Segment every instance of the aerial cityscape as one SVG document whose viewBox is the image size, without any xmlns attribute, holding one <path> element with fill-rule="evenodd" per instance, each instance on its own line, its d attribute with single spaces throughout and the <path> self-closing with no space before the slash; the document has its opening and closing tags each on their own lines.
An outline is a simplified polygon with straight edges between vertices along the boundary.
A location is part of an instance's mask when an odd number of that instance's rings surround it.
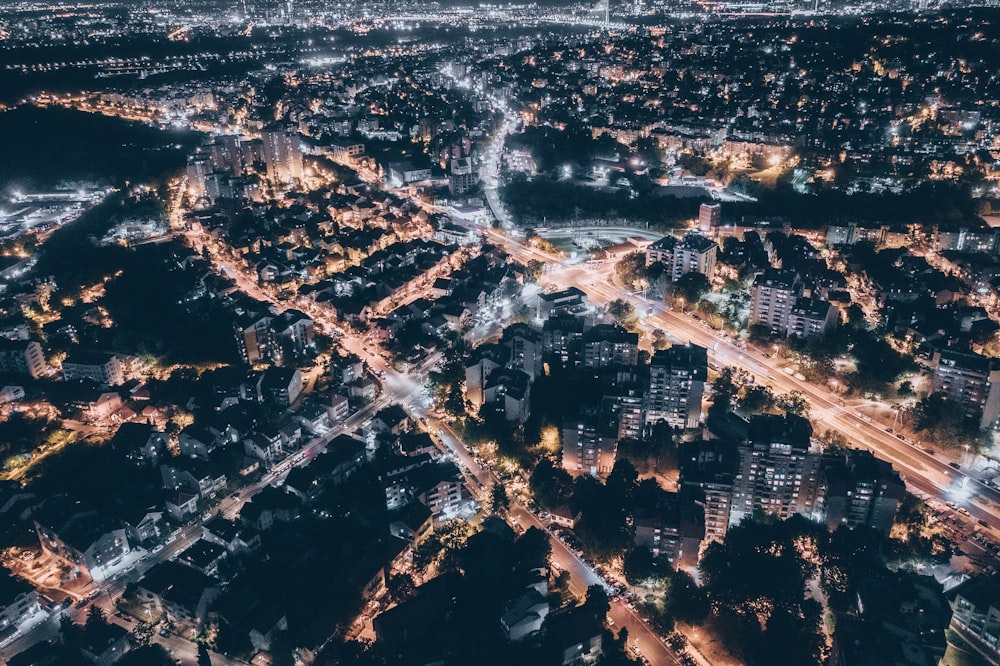
<svg viewBox="0 0 1000 666">
<path fill-rule="evenodd" d="M 933 0 L 614 0 L 497 4 L 290 0 L 11 0 L 0 7 L 0 663 L 12 666 L 334 666 L 597 665 L 706 666 L 1000 666 L 1000 5 Z"/>
</svg>

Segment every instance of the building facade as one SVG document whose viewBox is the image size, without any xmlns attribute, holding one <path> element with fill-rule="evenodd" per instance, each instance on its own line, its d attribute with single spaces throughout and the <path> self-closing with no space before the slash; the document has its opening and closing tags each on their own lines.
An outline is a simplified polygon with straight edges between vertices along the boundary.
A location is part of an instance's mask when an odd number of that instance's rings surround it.
<svg viewBox="0 0 1000 666">
<path fill-rule="evenodd" d="M 946 349 L 935 352 L 932 362 L 932 392 L 945 394 L 948 400 L 961 410 L 966 418 L 977 421 L 980 428 L 997 428 L 1000 423 L 1000 363 L 975 353 Z"/>
<path fill-rule="evenodd" d="M 696 428 L 701 421 L 701 406 L 707 374 L 707 348 L 686 343 L 655 352 L 650 364 L 650 385 L 647 393 L 645 422 L 648 428 L 663 421 L 674 428 Z"/>
</svg>

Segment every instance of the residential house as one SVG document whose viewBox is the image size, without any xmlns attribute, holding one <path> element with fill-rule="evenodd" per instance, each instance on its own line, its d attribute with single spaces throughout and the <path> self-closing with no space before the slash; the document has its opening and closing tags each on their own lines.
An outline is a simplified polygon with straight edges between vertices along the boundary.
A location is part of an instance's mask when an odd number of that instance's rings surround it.
<svg viewBox="0 0 1000 666">
<path fill-rule="evenodd" d="M 151 425 L 142 423 L 123 423 L 118 429 L 110 442 L 112 448 L 123 453 L 127 457 L 132 460 L 150 465 L 156 465 L 161 454 L 165 451 L 167 444 L 167 436 Z"/>
<path fill-rule="evenodd" d="M 87 576 L 98 582 L 105 580 L 110 571 L 138 545 L 139 539 L 134 529 L 122 520 L 102 514 L 85 504 L 61 494 L 47 500 L 32 513 L 36 533 L 43 549 L 65 561 L 74 568 L 76 573 Z"/>
<path fill-rule="evenodd" d="M 0 575 L 0 635 L 11 627 L 19 627 L 36 614 L 41 612 L 37 593 L 34 587 L 20 578 L 16 577 L 8 571 L 4 570 Z"/>
<path fill-rule="evenodd" d="M 110 666 L 120 660 L 131 648 L 129 631 L 119 625 L 111 623 L 95 623 L 84 628 L 82 632 L 80 651 L 85 658 L 96 666 Z"/>
<path fill-rule="evenodd" d="M 483 393 L 484 404 L 489 405 L 503 415 L 506 420 L 523 423 L 528 419 L 530 412 L 530 388 L 531 380 L 528 374 L 520 370 L 505 368 L 499 368 L 491 373 L 484 388 Z"/>
<path fill-rule="evenodd" d="M 225 547 L 228 552 L 236 554 L 256 551 L 261 545 L 260 534 L 232 520 L 226 519 L 219 514 L 202 524 L 202 539 Z"/>
<path fill-rule="evenodd" d="M 147 572 L 139 582 L 137 596 L 144 605 L 148 605 L 157 614 L 163 613 L 169 622 L 197 625 L 206 621 L 211 604 L 219 596 L 221 588 L 218 580 L 186 565 L 171 561 L 165 561 L 157 564 Z"/>
</svg>

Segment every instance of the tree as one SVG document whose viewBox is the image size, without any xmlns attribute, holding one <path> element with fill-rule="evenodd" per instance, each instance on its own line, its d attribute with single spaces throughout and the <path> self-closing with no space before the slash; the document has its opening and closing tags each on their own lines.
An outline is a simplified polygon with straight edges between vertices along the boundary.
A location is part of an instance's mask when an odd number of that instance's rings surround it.
<svg viewBox="0 0 1000 666">
<path fill-rule="evenodd" d="M 666 349 L 669 345 L 665 332 L 661 329 L 657 328 L 652 333 L 652 346 L 655 351 Z"/>
<path fill-rule="evenodd" d="M 922 399 L 915 407 L 916 428 L 923 436 L 941 446 L 951 448 L 958 448 L 968 445 L 978 451 L 988 439 L 975 420 L 966 417 L 964 411 L 955 407 L 944 393 L 934 393 Z"/>
<path fill-rule="evenodd" d="M 411 597 L 416 587 L 415 583 L 411 575 L 407 573 L 391 574 L 386 582 L 386 588 L 387 594 L 392 601 L 399 604 Z"/>
<path fill-rule="evenodd" d="M 658 571 L 653 553 L 647 548 L 638 546 L 629 551 L 625 556 L 623 562 L 623 572 L 627 581 L 632 585 L 641 585 L 647 583 L 657 575 Z"/>
<path fill-rule="evenodd" d="M 138 620 L 130 633 L 130 640 L 134 647 L 142 647 L 150 645 L 154 634 L 154 628 L 152 624 L 143 620 Z"/>
<path fill-rule="evenodd" d="M 73 622 L 72 618 L 68 615 L 62 615 L 59 620 L 60 630 L 60 637 L 63 644 L 69 646 L 75 646 L 79 644 L 82 637 L 81 627 Z"/>
<path fill-rule="evenodd" d="M 573 478 L 561 467 L 556 467 L 549 458 L 543 458 L 535 467 L 531 474 L 529 482 L 537 502 L 542 506 L 548 509 L 554 509 L 567 503 L 572 495 L 573 487 Z"/>
<path fill-rule="evenodd" d="M 708 277 L 698 272 L 692 271 L 683 275 L 674 283 L 673 288 L 674 294 L 684 298 L 687 304 L 692 307 L 700 301 L 711 289 Z"/>
<path fill-rule="evenodd" d="M 211 658 L 207 647 L 205 643 L 198 643 L 197 664 L 199 666 L 212 666 Z"/>
<path fill-rule="evenodd" d="M 119 666 L 173 666 L 176 662 L 173 656 L 163 646 L 156 644 L 140 647 L 134 647 L 125 654 L 120 660 L 115 663 Z"/>
<path fill-rule="evenodd" d="M 544 263 L 536 259 L 533 259 L 528 261 L 525 267 L 525 276 L 529 281 L 536 282 L 538 281 L 542 274 L 544 269 Z"/>
<path fill-rule="evenodd" d="M 771 390 L 766 386 L 756 384 L 747 388 L 744 392 L 739 404 L 739 411 L 746 415 L 761 413 L 769 410 L 774 406 L 776 399 Z"/>
<path fill-rule="evenodd" d="M 691 575 L 681 570 L 676 570 L 670 577 L 664 610 L 672 618 L 688 624 L 699 624 L 706 619 L 710 611 L 709 601 L 703 589 L 698 586 Z"/>
<path fill-rule="evenodd" d="M 604 585 L 596 584 L 588 587 L 583 608 L 595 617 L 603 621 L 610 609 L 610 601 L 607 592 L 603 586 Z"/>
<path fill-rule="evenodd" d="M 648 285 L 648 272 L 646 266 L 646 258 L 644 252 L 633 252 L 626 255 L 615 264 L 615 273 L 621 285 L 633 291 L 638 290 Z"/>
<path fill-rule="evenodd" d="M 724 414 L 732 410 L 733 406 L 733 401 L 738 392 L 734 379 L 734 369 L 730 366 L 726 366 L 719 373 L 712 385 L 712 405 L 709 411 L 715 414 Z"/>
<path fill-rule="evenodd" d="M 506 489 L 502 483 L 497 482 L 493 485 L 490 496 L 490 504 L 491 512 L 495 514 L 502 515 L 506 513 L 510 505 L 510 501 Z"/>
<path fill-rule="evenodd" d="M 287 631 L 281 631 L 272 639 L 270 652 L 271 654 L 271 660 L 270 664 L 273 666 L 295 666 L 295 657 L 294 655 L 295 647 Z"/>
<path fill-rule="evenodd" d="M 628 518 L 631 500 L 638 487 L 636 470 L 628 460 L 618 460 L 608 477 L 606 486 L 590 475 L 578 477 L 573 486 L 572 506 L 581 512 L 581 517 L 574 529 L 588 551 L 601 560 L 621 554 L 632 545 L 634 527 Z"/>
<path fill-rule="evenodd" d="M 810 409 L 810 405 L 804 394 L 800 391 L 795 390 L 782 395 L 779 400 L 781 406 L 786 412 L 800 416 L 808 417 Z"/>
<path fill-rule="evenodd" d="M 814 550 L 822 532 L 820 527 L 801 518 L 793 518 L 782 522 L 764 523 L 745 521 L 729 530 L 724 544 L 712 543 L 707 550 L 700 567 L 706 593 L 718 620 L 716 625 L 724 642 L 743 656 L 745 662 L 751 666 L 762 666 L 775 663 L 801 665 L 821 663 L 823 640 L 820 624 L 820 606 L 806 596 L 806 583 L 817 572 L 817 564 L 804 553 Z M 775 643 L 783 648 L 783 653 L 776 653 Z"/>
<path fill-rule="evenodd" d="M 608 303 L 608 313 L 618 325 L 630 330 L 635 329 L 638 323 L 638 317 L 633 306 L 629 303 L 621 299 L 617 299 Z"/>
<path fill-rule="evenodd" d="M 89 630 L 107 624 L 104 610 L 99 606 L 95 604 L 90 606 L 88 609 L 85 624 L 85 629 Z"/>
<path fill-rule="evenodd" d="M 608 501 L 624 509 L 630 502 L 638 485 L 638 473 L 634 466 L 627 460 L 618 460 L 615 464 L 607 479 L 605 487 Z"/>
<path fill-rule="evenodd" d="M 527 529 L 516 541 L 514 545 L 514 556 L 517 566 L 523 570 L 528 570 L 548 567 L 551 551 L 551 542 L 547 534 L 533 525 Z"/>
</svg>

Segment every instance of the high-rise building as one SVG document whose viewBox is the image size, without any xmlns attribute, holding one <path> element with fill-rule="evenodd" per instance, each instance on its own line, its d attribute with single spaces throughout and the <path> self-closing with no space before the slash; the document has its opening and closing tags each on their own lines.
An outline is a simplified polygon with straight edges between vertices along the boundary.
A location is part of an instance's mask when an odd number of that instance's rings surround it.
<svg viewBox="0 0 1000 666">
<path fill-rule="evenodd" d="M 646 398 L 646 425 L 651 426 L 663 421 L 675 428 L 696 428 L 701 420 L 701 406 L 707 374 L 707 349 L 690 343 L 685 345 L 675 345 L 665 350 L 656 351 L 650 363 L 650 383 Z"/>
<path fill-rule="evenodd" d="M 713 204 L 701 203 L 699 210 L 699 228 L 702 233 L 708 233 L 714 228 L 721 226 L 721 205 L 717 203 Z"/>
<path fill-rule="evenodd" d="M 66 381 L 89 380 L 107 386 L 118 386 L 130 379 L 132 374 L 126 361 L 129 357 L 121 357 L 117 355 L 81 351 L 77 351 L 65 359 L 62 364 L 63 377 Z"/>
<path fill-rule="evenodd" d="M 314 321 L 299 310 L 291 309 L 283 312 L 279 316 L 272 319 L 271 326 L 278 351 L 280 352 L 280 361 L 286 361 L 302 358 L 309 354 L 313 344 L 314 336 Z"/>
<path fill-rule="evenodd" d="M 718 245 L 711 239 L 698 233 L 688 233 L 680 240 L 669 235 L 649 245 L 646 251 L 648 263 L 662 262 L 665 267 L 665 276 L 674 282 L 690 271 L 700 273 L 710 278 L 714 273 L 717 261 Z"/>
<path fill-rule="evenodd" d="M 538 331 L 523 323 L 514 323 L 503 330 L 502 343 L 510 348 L 510 357 L 509 366 L 524 372 L 534 381 L 541 374 L 543 353 L 542 344 L 542 335 Z"/>
<path fill-rule="evenodd" d="M 232 176 L 240 176 L 243 171 L 243 152 L 241 148 L 239 136 L 235 135 L 225 135 L 217 138 L 210 148 L 210 157 L 213 170 L 227 173 Z"/>
<path fill-rule="evenodd" d="M 945 394 L 948 400 L 961 410 L 966 418 L 976 421 L 980 428 L 997 428 L 1000 424 L 1000 362 L 971 352 L 965 352 L 949 349 L 943 349 L 935 353 L 932 362 L 932 392 Z"/>
<path fill-rule="evenodd" d="M 654 506 L 645 506 L 636 511 L 634 518 L 634 545 L 649 549 L 655 557 L 665 559 L 674 569 L 695 566 L 699 558 L 699 551 L 706 533 L 701 509 L 698 504 L 682 493 L 662 493 Z"/>
<path fill-rule="evenodd" d="M 736 524 L 759 511 L 785 519 L 797 513 L 811 514 L 815 506 L 820 455 L 810 451 L 811 425 L 807 419 L 787 413 L 784 417 L 773 415 L 755 415 L 749 422 L 747 439 L 739 445 L 740 468 L 735 481 L 730 524 Z"/>
<path fill-rule="evenodd" d="M 870 528 L 884 535 L 889 534 L 900 504 L 906 492 L 905 485 L 890 463 L 878 459 L 870 451 L 850 450 L 843 455 L 825 458 L 821 467 L 817 505 L 817 513 L 822 515 L 829 529 L 833 530 L 842 525 Z"/>
<path fill-rule="evenodd" d="M 449 190 L 452 195 L 461 195 L 471 190 L 476 186 L 478 179 L 470 157 L 461 157 L 450 160 L 449 179 Z"/>
<path fill-rule="evenodd" d="M 611 368 L 621 366 L 635 366 L 638 361 L 638 334 L 628 331 L 621 326 L 610 324 L 598 324 L 583 334 L 582 345 L 582 362 L 584 366 L 592 368 Z"/>
<path fill-rule="evenodd" d="M 644 396 L 639 382 L 623 381 L 617 381 L 611 390 L 604 395 L 602 402 L 602 408 L 606 414 L 613 414 L 618 424 L 618 439 L 641 439 L 644 428 Z"/>
<path fill-rule="evenodd" d="M 483 391 L 491 374 L 499 368 L 503 368 L 509 357 L 509 351 L 505 346 L 497 344 L 483 344 L 476 348 L 472 356 L 466 363 L 465 371 L 466 387 L 466 399 L 476 406 L 482 405 L 484 401 Z"/>
<path fill-rule="evenodd" d="M 272 317 L 268 315 L 259 315 L 248 313 L 238 319 L 234 325 L 234 332 L 237 343 L 237 347 L 244 362 L 251 365 L 270 359 L 275 345 L 273 333 L 271 326 Z"/>
<path fill-rule="evenodd" d="M 302 178 L 303 172 L 303 159 L 300 147 L 299 136 L 287 129 L 271 129 L 262 131 L 263 151 L 263 159 L 266 167 L 267 177 L 273 184 L 287 184 Z"/>
<path fill-rule="evenodd" d="M 585 318 L 566 314 L 554 316 L 544 322 L 542 334 L 543 355 L 548 362 L 561 366 L 568 365 L 575 358 L 582 343 L 583 335 L 587 328 Z"/>
<path fill-rule="evenodd" d="M 485 405 L 490 405 L 497 413 L 502 414 L 507 421 L 515 421 L 523 424 L 530 416 L 530 395 L 531 379 L 525 372 L 510 368 L 499 368 L 491 373 L 483 389 L 483 399 Z"/>
<path fill-rule="evenodd" d="M 0 338 L 0 371 L 19 374 L 25 374 L 35 379 L 43 375 L 47 371 L 47 366 L 41 345 L 37 341 L 21 340 L 9 340 Z"/>
<path fill-rule="evenodd" d="M 188 190 L 191 195 L 198 198 L 206 195 L 206 179 L 212 170 L 211 163 L 208 157 L 204 155 L 195 155 L 189 158 L 186 169 L 186 173 L 188 182 Z"/>
<path fill-rule="evenodd" d="M 785 333 L 791 313 L 801 292 L 801 284 L 796 271 L 775 269 L 771 268 L 757 276 L 752 286 L 749 325 L 763 325 L 778 333 Z"/>
<path fill-rule="evenodd" d="M 839 309 L 828 302 L 817 298 L 799 297 L 795 301 L 784 326 L 784 333 L 790 337 L 799 337 L 803 338 L 818 335 L 824 335 L 834 330 L 839 322 Z"/>
<path fill-rule="evenodd" d="M 259 138 L 246 141 L 240 141 L 241 160 L 243 165 L 250 166 L 254 166 L 264 164 L 264 154 L 263 141 Z"/>
<path fill-rule="evenodd" d="M 604 476 L 610 473 L 615 464 L 617 449 L 617 424 L 614 419 L 610 419 L 599 413 L 592 413 L 565 420 L 562 430 L 563 452 L 563 468 L 573 475 L 585 475 Z"/>
<path fill-rule="evenodd" d="M 230 176 L 224 172 L 214 172 L 205 176 L 204 196 L 213 204 L 220 199 L 231 199 L 235 197 L 235 194 Z"/>
<path fill-rule="evenodd" d="M 679 483 L 683 493 L 691 493 L 704 508 L 705 540 L 723 542 L 729 526 L 735 480 L 739 470 L 739 456 L 736 444 L 723 440 L 710 440 L 686 443 L 681 446 L 678 457 L 678 463 L 680 472 Z"/>
</svg>

